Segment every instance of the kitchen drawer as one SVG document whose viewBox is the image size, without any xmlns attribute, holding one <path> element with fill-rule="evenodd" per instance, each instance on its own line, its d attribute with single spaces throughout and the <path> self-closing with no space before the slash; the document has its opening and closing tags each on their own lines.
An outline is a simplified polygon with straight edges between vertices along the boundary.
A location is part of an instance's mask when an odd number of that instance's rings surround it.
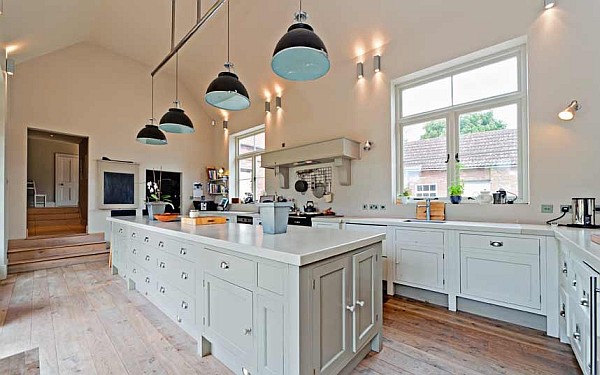
<svg viewBox="0 0 600 375">
<path fill-rule="evenodd" d="M 573 259 L 571 266 L 575 273 L 575 278 L 577 286 L 577 290 L 573 295 L 576 299 L 578 303 L 577 304 L 588 320 L 590 316 L 591 287 L 590 283 L 591 281 L 591 277 L 599 277 L 598 273 L 582 262 Z"/>
<path fill-rule="evenodd" d="M 286 268 L 282 265 L 274 265 L 262 263 L 258 263 L 258 285 L 259 287 L 280 295 L 284 295 L 285 274 Z"/>
<path fill-rule="evenodd" d="M 427 246 L 444 247 L 444 232 L 438 231 L 423 231 L 400 229 L 395 229 L 395 242 L 397 243 L 413 245 L 423 246 Z"/>
<path fill-rule="evenodd" d="M 194 246 L 199 246 L 185 241 L 179 240 L 175 241 L 171 239 L 163 242 L 165 245 L 163 249 L 168 253 L 175 256 L 188 261 L 192 261 L 192 253 L 194 250 Z"/>
<path fill-rule="evenodd" d="M 178 289 L 171 284 L 159 279 L 156 284 L 156 300 L 155 298 L 156 304 L 162 311 L 187 332 L 194 337 L 196 337 L 195 313 L 196 309 L 195 301 L 192 297 Z"/>
<path fill-rule="evenodd" d="M 140 229 L 136 227 L 131 227 L 128 234 L 128 238 L 134 241 L 141 243 L 148 243 L 150 239 L 150 232 Z"/>
<path fill-rule="evenodd" d="M 511 252 L 536 255 L 534 254 L 539 254 L 540 248 L 539 240 L 532 238 L 511 237 L 492 235 L 482 235 L 460 234 L 460 244 L 461 248 L 472 248 L 488 250 L 496 250 L 506 252 Z"/>
<path fill-rule="evenodd" d="M 151 298 L 155 295 L 156 281 L 155 277 L 147 270 L 138 264 L 131 264 L 131 269 L 129 273 L 129 278 L 134 281 L 136 289 L 142 294 L 149 298 Z"/>
<path fill-rule="evenodd" d="M 195 291 L 195 271 L 194 264 L 175 256 L 168 254 L 165 252 L 157 251 L 156 253 L 157 275 L 160 279 L 172 284 L 186 293 L 193 295 Z"/>
<path fill-rule="evenodd" d="M 138 245 L 140 249 L 138 249 L 141 253 L 140 262 L 139 264 L 148 269 L 154 271 L 157 264 L 157 258 L 156 260 L 157 252 L 153 248 L 147 245 Z"/>
<path fill-rule="evenodd" d="M 580 309 L 571 309 L 570 313 L 568 316 L 571 330 L 569 338 L 573 351 L 581 368 L 586 370 L 586 374 L 591 353 L 589 349 L 590 341 L 590 333 L 588 320 Z M 573 306 L 579 302 L 571 298 L 570 304 Z"/>
<path fill-rule="evenodd" d="M 204 248 L 202 252 L 202 256 L 205 260 L 203 266 L 205 270 L 213 275 L 225 280 L 252 287 L 257 285 L 256 267 L 256 263 L 250 260 Z"/>
</svg>

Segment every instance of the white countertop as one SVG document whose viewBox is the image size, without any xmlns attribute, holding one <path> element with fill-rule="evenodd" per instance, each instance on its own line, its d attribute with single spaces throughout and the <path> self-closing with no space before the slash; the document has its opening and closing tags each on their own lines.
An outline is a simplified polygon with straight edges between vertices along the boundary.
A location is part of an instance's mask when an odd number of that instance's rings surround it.
<svg viewBox="0 0 600 375">
<path fill-rule="evenodd" d="M 583 229 L 564 227 L 555 227 L 554 230 L 558 239 L 567 242 L 573 246 L 580 250 L 579 254 L 581 258 L 598 271 L 600 271 L 600 245 L 593 242 L 591 239 L 591 234 L 600 234 L 600 230 Z"/>
<path fill-rule="evenodd" d="M 224 216 L 233 215 L 238 216 L 236 215 L 245 216 L 258 217 L 261 215 L 260 214 L 256 212 L 234 211 L 200 211 L 200 215 L 203 216 Z"/>
<path fill-rule="evenodd" d="M 385 235 L 360 232 L 346 232 L 333 229 L 317 229 L 308 227 L 288 226 L 288 233 L 275 235 L 263 234 L 262 226 L 242 224 L 190 225 L 184 225 L 180 222 L 168 222 L 150 221 L 146 218 L 140 217 L 111 217 L 106 220 L 125 224 L 173 236 L 190 241 L 197 241 L 210 246 L 218 247 L 232 251 L 298 266 L 302 266 L 338 255 L 385 240 Z"/>
<path fill-rule="evenodd" d="M 420 221 L 408 218 L 392 218 L 360 217 L 342 217 L 330 218 L 322 216 L 311 219 L 315 222 L 337 222 L 363 224 L 400 226 L 405 227 L 439 229 L 468 231 L 491 232 L 514 234 L 546 236 L 554 236 L 553 229 L 549 226 L 545 225 L 525 224 L 497 223 L 458 221 L 432 222 Z M 408 222 L 405 220 L 412 220 Z"/>
</svg>

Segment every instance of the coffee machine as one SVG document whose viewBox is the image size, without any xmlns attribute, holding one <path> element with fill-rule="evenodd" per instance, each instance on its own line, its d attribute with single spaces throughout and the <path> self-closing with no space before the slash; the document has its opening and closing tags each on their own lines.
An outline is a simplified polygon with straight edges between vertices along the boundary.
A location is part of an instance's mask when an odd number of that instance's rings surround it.
<svg viewBox="0 0 600 375">
<path fill-rule="evenodd" d="M 595 198 L 572 198 L 572 222 L 569 226 L 584 228 L 597 228 L 595 220 Z"/>
</svg>

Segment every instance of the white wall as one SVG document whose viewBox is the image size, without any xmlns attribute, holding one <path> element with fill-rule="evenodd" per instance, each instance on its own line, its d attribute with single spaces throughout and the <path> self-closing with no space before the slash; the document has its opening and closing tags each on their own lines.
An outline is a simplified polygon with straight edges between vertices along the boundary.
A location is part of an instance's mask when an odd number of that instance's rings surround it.
<svg viewBox="0 0 600 375">
<path fill-rule="evenodd" d="M 461 204 L 447 208 L 448 219 L 540 223 L 556 215 L 540 214 L 540 204 L 553 204 L 556 212 L 560 203 L 570 203 L 570 197 L 581 196 L 600 197 L 600 168 L 597 164 L 600 109 L 600 76 L 598 69 L 600 46 L 593 37 L 600 34 L 600 2 L 584 0 L 559 1 L 556 8 L 543 12 L 541 1 L 523 2 L 522 9 L 500 6 L 494 1 L 458 1 L 446 3 L 452 10 L 439 10 L 443 5 L 437 2 L 396 2 L 398 15 L 410 14 L 410 19 L 403 18 L 401 22 L 385 17 L 373 28 L 363 30 L 364 40 L 376 39 L 377 34 L 389 35 L 388 43 L 352 60 L 333 60 L 333 67 L 326 77 L 314 82 L 286 83 L 283 89 L 283 110 L 265 115 L 260 97 L 251 98 L 255 104 L 249 111 L 230 114 L 229 131 L 233 133 L 266 122 L 268 150 L 278 149 L 284 141 L 288 147 L 343 136 L 363 142 L 369 139 L 375 145 L 361 160 L 353 163 L 353 182 L 351 187 L 334 186 L 335 200 L 331 206 L 339 213 L 347 215 L 376 215 L 414 217 L 415 205 L 398 206 L 392 205 L 391 140 L 391 80 L 405 75 L 523 35 L 528 36 L 530 108 L 530 205 L 485 206 Z M 584 106 L 573 122 L 559 122 L 556 114 L 574 98 Z M 268 191 L 299 197 L 301 204 L 312 196 L 296 196 L 292 190 L 278 190 L 273 174 L 269 172 Z M 227 133 L 218 134 L 215 143 L 220 151 L 218 164 L 226 162 Z M 362 211 L 362 203 L 388 204 L 385 212 Z M 372 55 L 382 54 L 382 72 L 376 75 L 372 71 Z M 358 81 L 355 76 L 357 61 L 365 61 L 365 79 Z"/>
<path fill-rule="evenodd" d="M 70 143 L 39 138 L 29 137 L 27 145 L 27 179 L 35 181 L 36 191 L 37 194 L 46 194 L 46 202 L 55 202 L 55 153 L 74 155 L 78 155 L 79 149 L 79 145 L 74 143 Z"/>
<path fill-rule="evenodd" d="M 104 231 L 107 227 L 106 218 L 109 212 L 96 209 L 96 161 L 104 156 L 114 159 L 135 161 L 140 164 L 140 175 L 144 176 L 145 169 L 162 168 L 166 170 L 183 172 L 183 198 L 191 196 L 192 182 L 205 177 L 205 167 L 210 159 L 213 149 L 211 143 L 204 140 L 214 137 L 210 121 L 196 103 L 197 99 L 180 87 L 180 97 L 197 130 L 193 135 L 168 134 L 169 146 L 155 147 L 140 144 L 135 141 L 136 135 L 150 116 L 150 67 L 91 44 L 81 43 L 20 64 L 9 88 L 9 119 L 7 129 L 7 169 L 9 205 L 9 238 L 24 238 L 26 234 L 26 155 L 27 127 L 89 137 L 89 232 Z M 165 74 L 158 74 L 155 84 L 155 117 L 160 118 L 169 107 L 174 97 L 173 77 Z M 189 209 L 192 201 L 184 199 L 182 209 Z M 144 185 L 140 183 L 140 197 L 144 197 Z"/>
</svg>

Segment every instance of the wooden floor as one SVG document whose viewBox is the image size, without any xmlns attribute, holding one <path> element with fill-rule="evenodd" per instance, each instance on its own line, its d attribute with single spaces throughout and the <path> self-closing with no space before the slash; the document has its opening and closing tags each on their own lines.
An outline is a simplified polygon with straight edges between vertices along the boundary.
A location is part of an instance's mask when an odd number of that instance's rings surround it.
<svg viewBox="0 0 600 375">
<path fill-rule="evenodd" d="M 231 374 L 222 364 L 212 357 L 201 358 L 196 353 L 196 343 L 137 292 L 126 290 L 125 283 L 118 276 L 111 276 L 105 263 L 88 263 L 13 275 L 0 283 L 0 359 L 39 347 L 39 360 L 42 374 L 68 374 L 77 372 L 85 374 L 136 374 L 147 373 L 170 374 Z M 442 308 L 398 298 L 386 300 L 384 307 L 384 350 L 379 354 L 371 353 L 359 366 L 353 374 L 580 374 L 577 365 L 569 347 L 536 331 L 462 313 L 452 313 Z"/>
</svg>

